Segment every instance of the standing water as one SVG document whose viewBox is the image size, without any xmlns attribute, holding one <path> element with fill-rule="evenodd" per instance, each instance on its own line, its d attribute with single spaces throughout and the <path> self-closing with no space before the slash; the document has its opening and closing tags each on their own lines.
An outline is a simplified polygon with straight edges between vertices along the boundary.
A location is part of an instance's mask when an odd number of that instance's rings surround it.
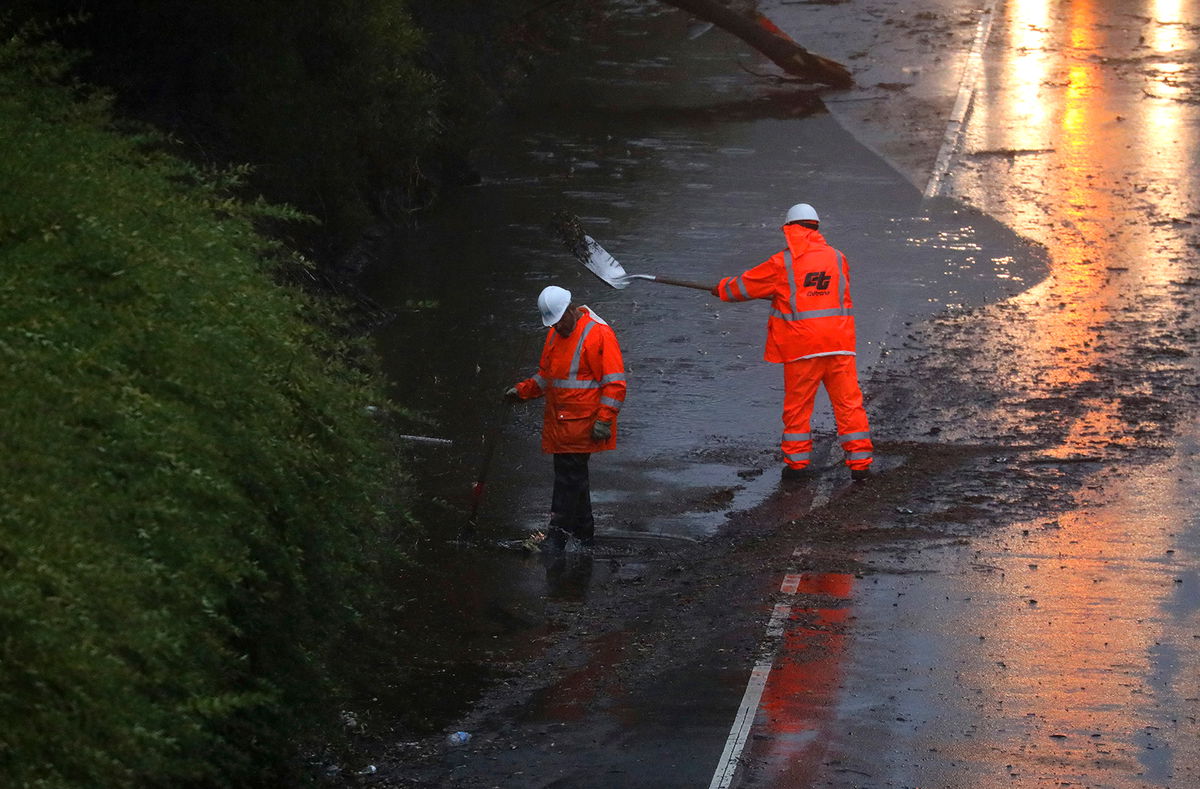
<svg viewBox="0 0 1200 789">
<path fill-rule="evenodd" d="M 751 75 L 765 67 L 737 41 L 718 30 L 689 41 L 687 16 L 652 3 L 615 5 L 603 30 L 588 30 L 573 49 L 545 67 L 510 111 L 495 120 L 479 162 L 482 185 L 450 195 L 400 246 L 398 266 L 376 272 L 368 285 L 377 301 L 400 310 L 400 318 L 380 332 L 379 344 L 399 402 L 433 419 L 428 432 L 454 441 L 453 448 L 415 446 L 426 488 L 463 507 L 481 462 L 485 435 L 503 425 L 480 516 L 486 532 L 518 535 L 544 525 L 548 509 L 551 464 L 540 452 L 541 403 L 523 403 L 506 420 L 503 389 L 534 372 L 543 332 L 534 301 L 544 285 L 560 284 L 614 326 L 624 352 L 630 382 L 617 451 L 593 459 L 593 490 L 601 535 L 633 532 L 699 538 L 719 530 L 730 507 L 750 506 L 758 497 L 743 478 L 765 468 L 774 484 L 782 393 L 782 369 L 762 361 L 766 304 L 727 305 L 702 292 L 637 281 L 624 291 L 613 290 L 577 263 L 546 228 L 555 210 L 578 214 L 587 230 L 628 270 L 712 282 L 758 263 L 782 247 L 782 215 L 793 202 L 810 201 L 822 215 L 822 233 L 849 257 L 858 328 L 860 378 L 865 379 L 887 338 L 915 316 L 1010 294 L 1026 287 L 1036 261 L 1007 232 L 977 215 L 926 205 L 916 190 L 884 162 L 851 139 L 808 93 Z M 814 431 L 832 432 L 829 408 L 818 406 Z"/>
<path fill-rule="evenodd" d="M 627 270 L 711 283 L 755 265 L 782 248 L 781 219 L 789 205 L 803 200 L 818 208 L 825 237 L 849 257 L 858 331 L 860 380 L 865 381 L 891 339 L 918 316 L 998 298 L 1021 290 L 1040 274 L 1040 260 L 1002 228 L 980 216 L 928 202 L 895 170 L 850 137 L 810 94 L 751 74 L 774 69 L 720 29 L 689 39 L 689 18 L 659 3 L 612 3 L 602 28 L 583 30 L 571 49 L 546 64 L 508 111 L 494 120 L 479 160 L 481 185 L 449 195 L 396 245 L 396 265 L 371 272 L 364 285 L 378 302 L 400 313 L 377 337 L 397 402 L 431 420 L 419 430 L 454 444 L 411 444 L 420 496 L 445 503 L 429 525 L 430 574 L 402 611 L 403 625 L 461 645 L 463 666 L 532 645 L 550 634 L 542 616 L 546 598 L 583 602 L 591 585 L 614 573 L 631 572 L 669 545 L 718 534 L 732 513 L 758 504 L 777 486 L 782 370 L 762 361 L 767 304 L 724 304 L 706 293 L 641 281 L 614 291 L 576 262 L 546 228 L 556 210 L 569 211 Z M 533 374 L 543 333 L 534 300 L 548 283 L 565 287 L 613 326 L 623 349 L 629 384 L 616 450 L 592 461 L 592 494 L 597 517 L 598 554 L 617 558 L 599 563 L 577 556 L 553 562 L 485 547 L 524 536 L 547 522 L 552 478 L 550 459 L 540 453 L 541 402 L 506 405 L 500 396 L 507 387 Z M 464 530 L 472 483 L 479 477 L 489 434 L 497 439 L 476 529 Z M 819 452 L 829 451 L 834 427 L 827 402 L 819 400 L 813 426 Z M 467 533 L 473 549 L 455 542 Z M 841 462 L 835 450 L 823 462 Z"/>
</svg>

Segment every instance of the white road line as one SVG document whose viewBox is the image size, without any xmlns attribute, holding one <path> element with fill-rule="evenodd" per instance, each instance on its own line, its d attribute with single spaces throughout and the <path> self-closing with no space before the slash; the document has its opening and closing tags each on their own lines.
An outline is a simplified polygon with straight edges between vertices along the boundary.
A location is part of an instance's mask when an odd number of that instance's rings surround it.
<svg viewBox="0 0 1200 789">
<path fill-rule="evenodd" d="M 765 658 L 757 663 L 752 671 L 740 706 L 725 747 L 710 785 L 708 789 L 728 789 L 732 783 L 738 764 L 738 760 L 750 732 L 760 699 L 772 666 L 774 654 L 769 659 Z"/>
<path fill-rule="evenodd" d="M 778 647 L 773 645 L 767 654 L 763 655 L 753 668 L 739 708 L 710 785 L 709 789 L 729 789 L 736 773 L 740 756 L 753 725 L 761 697 L 771 670 Z M 790 605 L 780 603 L 775 605 L 766 628 L 766 636 L 775 641 L 782 637 L 785 624 L 792 610 Z M 795 595 L 802 574 L 786 574 L 780 592 L 791 595 Z"/>
<path fill-rule="evenodd" d="M 777 638 L 783 636 L 784 625 L 791 612 L 791 607 L 786 604 L 776 604 L 774 608 L 766 630 L 768 637 Z"/>
<path fill-rule="evenodd" d="M 960 147 L 966 120 L 972 106 L 983 64 L 983 55 L 990 33 L 998 0 L 989 1 L 977 25 L 975 39 L 964 68 L 955 104 L 932 172 L 924 193 L 925 198 L 935 197 L 941 193 L 952 162 Z"/>
</svg>

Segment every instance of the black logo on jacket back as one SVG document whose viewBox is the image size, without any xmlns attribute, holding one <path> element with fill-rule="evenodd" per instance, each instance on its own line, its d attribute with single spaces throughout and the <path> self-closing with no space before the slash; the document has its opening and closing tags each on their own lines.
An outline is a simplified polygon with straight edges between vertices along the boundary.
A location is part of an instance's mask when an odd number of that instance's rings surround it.
<svg viewBox="0 0 1200 789">
<path fill-rule="evenodd" d="M 824 291 L 829 288 L 831 281 L 831 276 L 823 271 L 813 271 L 807 273 L 803 281 L 803 287 L 808 288 L 814 288 L 819 291 Z"/>
</svg>

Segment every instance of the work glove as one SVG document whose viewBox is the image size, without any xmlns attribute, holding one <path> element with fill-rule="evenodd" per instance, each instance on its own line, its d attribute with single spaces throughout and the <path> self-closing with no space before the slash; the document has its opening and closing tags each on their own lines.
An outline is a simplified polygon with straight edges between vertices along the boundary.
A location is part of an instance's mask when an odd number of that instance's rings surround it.
<svg viewBox="0 0 1200 789">
<path fill-rule="evenodd" d="M 515 386 L 512 386 L 505 390 L 503 397 L 507 400 L 519 400 L 520 398 L 519 394 Z"/>
<path fill-rule="evenodd" d="M 612 429 L 611 422 L 598 420 L 592 425 L 591 436 L 594 441 L 601 442 L 609 440 L 612 436 Z"/>
</svg>

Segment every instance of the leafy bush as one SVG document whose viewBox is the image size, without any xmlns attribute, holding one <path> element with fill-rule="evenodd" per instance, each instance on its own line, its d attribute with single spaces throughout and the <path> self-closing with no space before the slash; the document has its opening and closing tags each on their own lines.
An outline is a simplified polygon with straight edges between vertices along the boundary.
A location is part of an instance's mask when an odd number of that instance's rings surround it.
<svg viewBox="0 0 1200 789">
<path fill-rule="evenodd" d="M 271 280 L 286 252 L 254 231 L 255 221 L 296 219 L 291 210 L 234 200 L 227 191 L 236 174 L 206 175 L 164 153 L 154 136 L 117 133 L 104 98 L 63 83 L 64 55 L 9 34 L 0 44 L 0 386 L 4 394 L 0 447 L 0 782 L 7 787 L 238 786 L 279 785 L 307 702 L 322 689 L 322 646 L 352 623 L 375 589 L 370 556 L 388 543 L 399 471 L 366 405 L 382 401 L 372 380 L 345 360 L 358 352 L 322 329 L 324 308 Z"/>
</svg>

